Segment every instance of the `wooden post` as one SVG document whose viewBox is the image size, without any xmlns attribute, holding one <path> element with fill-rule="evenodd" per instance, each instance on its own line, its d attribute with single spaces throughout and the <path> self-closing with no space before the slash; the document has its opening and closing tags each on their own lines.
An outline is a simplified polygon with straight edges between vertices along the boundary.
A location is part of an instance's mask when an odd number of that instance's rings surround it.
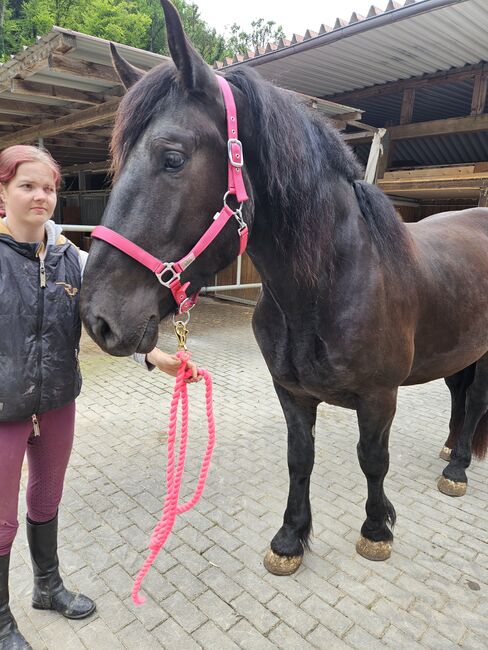
<svg viewBox="0 0 488 650">
<path fill-rule="evenodd" d="M 377 180 L 382 179 L 391 162 L 393 156 L 395 144 L 391 139 L 389 130 L 386 128 L 386 132 L 382 140 L 383 152 L 379 159 L 377 175 Z"/>
<path fill-rule="evenodd" d="M 478 115 L 483 113 L 485 108 L 487 91 L 487 81 L 488 79 L 485 72 L 480 72 L 476 75 L 475 79 L 472 98 L 471 115 Z"/>
<path fill-rule="evenodd" d="M 401 110 L 400 120 L 400 124 L 404 124 L 411 123 L 413 114 L 414 103 L 415 99 L 415 88 L 405 88 L 403 95 Z"/>
<path fill-rule="evenodd" d="M 483 184 L 480 189 L 479 199 L 478 204 L 479 207 L 488 207 L 488 186 L 487 184 Z"/>
</svg>

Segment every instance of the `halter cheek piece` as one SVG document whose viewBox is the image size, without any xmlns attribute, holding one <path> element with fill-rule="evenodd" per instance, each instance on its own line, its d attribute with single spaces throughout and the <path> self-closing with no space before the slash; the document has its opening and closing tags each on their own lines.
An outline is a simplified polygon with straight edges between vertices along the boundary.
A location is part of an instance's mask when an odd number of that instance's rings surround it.
<svg viewBox="0 0 488 650">
<path fill-rule="evenodd" d="M 211 243 L 217 236 L 232 216 L 237 220 L 240 243 L 239 256 L 246 250 L 248 236 L 248 228 L 242 217 L 242 205 L 248 199 L 242 175 L 243 159 L 242 143 L 238 140 L 238 133 L 236 107 L 232 91 L 227 81 L 222 76 L 217 76 L 225 104 L 228 139 L 227 145 L 228 155 L 228 189 L 223 199 L 224 206 L 214 217 L 213 222 L 187 255 L 175 262 L 162 262 L 140 247 L 116 232 L 102 225 L 96 227 L 92 233 L 92 237 L 98 238 L 114 246 L 154 272 L 160 283 L 171 291 L 176 302 L 178 313 L 186 312 L 194 306 L 198 296 L 198 292 L 190 296 L 186 293 L 190 283 L 181 284 L 181 273 L 191 265 L 195 260 Z M 228 196 L 235 196 L 239 206 L 235 211 L 227 203 Z"/>
</svg>

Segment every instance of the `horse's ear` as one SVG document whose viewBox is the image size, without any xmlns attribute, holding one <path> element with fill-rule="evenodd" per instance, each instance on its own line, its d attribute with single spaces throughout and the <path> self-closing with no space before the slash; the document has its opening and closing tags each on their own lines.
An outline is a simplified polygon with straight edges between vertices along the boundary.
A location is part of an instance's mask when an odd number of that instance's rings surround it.
<svg viewBox="0 0 488 650">
<path fill-rule="evenodd" d="M 111 56 L 113 65 L 122 83 L 127 90 L 131 87 L 144 76 L 145 72 L 133 66 L 119 54 L 114 44 L 110 43 Z"/>
<path fill-rule="evenodd" d="M 188 39 L 184 31 L 179 14 L 173 4 L 168 0 L 160 0 L 165 16 L 167 36 L 169 49 L 173 60 L 183 82 L 188 90 L 203 90 L 208 83 L 215 83 L 214 74 L 196 50 Z"/>
</svg>

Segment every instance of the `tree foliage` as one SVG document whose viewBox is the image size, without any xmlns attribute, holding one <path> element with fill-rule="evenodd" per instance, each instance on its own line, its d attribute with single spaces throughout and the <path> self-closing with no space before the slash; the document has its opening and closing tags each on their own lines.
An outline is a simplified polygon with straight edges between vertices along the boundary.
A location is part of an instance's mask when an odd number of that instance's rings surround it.
<svg viewBox="0 0 488 650">
<path fill-rule="evenodd" d="M 251 30 L 248 32 L 242 30 L 240 26 L 234 23 L 230 29 L 231 34 L 226 46 L 230 56 L 238 53 L 244 54 L 249 50 L 253 50 L 264 47 L 269 42 L 277 42 L 280 38 L 284 38 L 285 36 L 281 25 L 277 25 L 274 21 L 266 21 L 262 18 L 251 21 Z"/>
<path fill-rule="evenodd" d="M 31 45 L 37 37 L 51 30 L 53 24 L 102 38 L 163 54 L 168 54 L 166 39 L 165 21 L 159 0 L 0 0 L 0 61 L 20 51 L 24 45 Z M 251 23 L 251 30 L 246 32 L 237 25 L 232 25 L 230 38 L 224 37 L 202 19 L 198 5 L 190 0 L 173 0 L 182 20 L 186 33 L 205 60 L 209 63 L 264 44 L 269 40 L 276 40 L 283 35 L 282 29 L 272 21 L 256 20 Z"/>
</svg>

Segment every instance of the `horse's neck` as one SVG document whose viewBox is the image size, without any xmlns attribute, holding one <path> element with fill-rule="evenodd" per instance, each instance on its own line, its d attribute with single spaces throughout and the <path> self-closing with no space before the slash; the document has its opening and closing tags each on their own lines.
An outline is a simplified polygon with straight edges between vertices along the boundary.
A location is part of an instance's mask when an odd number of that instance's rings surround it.
<svg viewBox="0 0 488 650">
<path fill-rule="evenodd" d="M 329 299 L 335 302 L 336 291 L 342 291 L 347 278 L 356 273 L 355 269 L 360 265 L 366 272 L 375 265 L 371 253 L 371 247 L 367 245 L 371 237 L 360 215 L 352 186 L 350 192 L 341 202 L 336 201 L 332 207 L 333 213 L 324 214 L 324 232 L 316 232 L 316 245 L 320 248 L 316 279 L 314 283 L 304 273 L 296 270 L 296 266 L 279 245 L 266 217 L 266 206 L 255 214 L 254 226 L 249 248 L 249 254 L 261 277 L 264 286 L 287 314 L 298 313 L 317 304 L 318 299 L 325 304 Z M 327 219 L 334 221 L 333 237 L 330 241 L 324 240 Z M 297 255 L 305 255 L 298 250 Z M 355 290 L 351 286 L 351 293 Z"/>
</svg>

